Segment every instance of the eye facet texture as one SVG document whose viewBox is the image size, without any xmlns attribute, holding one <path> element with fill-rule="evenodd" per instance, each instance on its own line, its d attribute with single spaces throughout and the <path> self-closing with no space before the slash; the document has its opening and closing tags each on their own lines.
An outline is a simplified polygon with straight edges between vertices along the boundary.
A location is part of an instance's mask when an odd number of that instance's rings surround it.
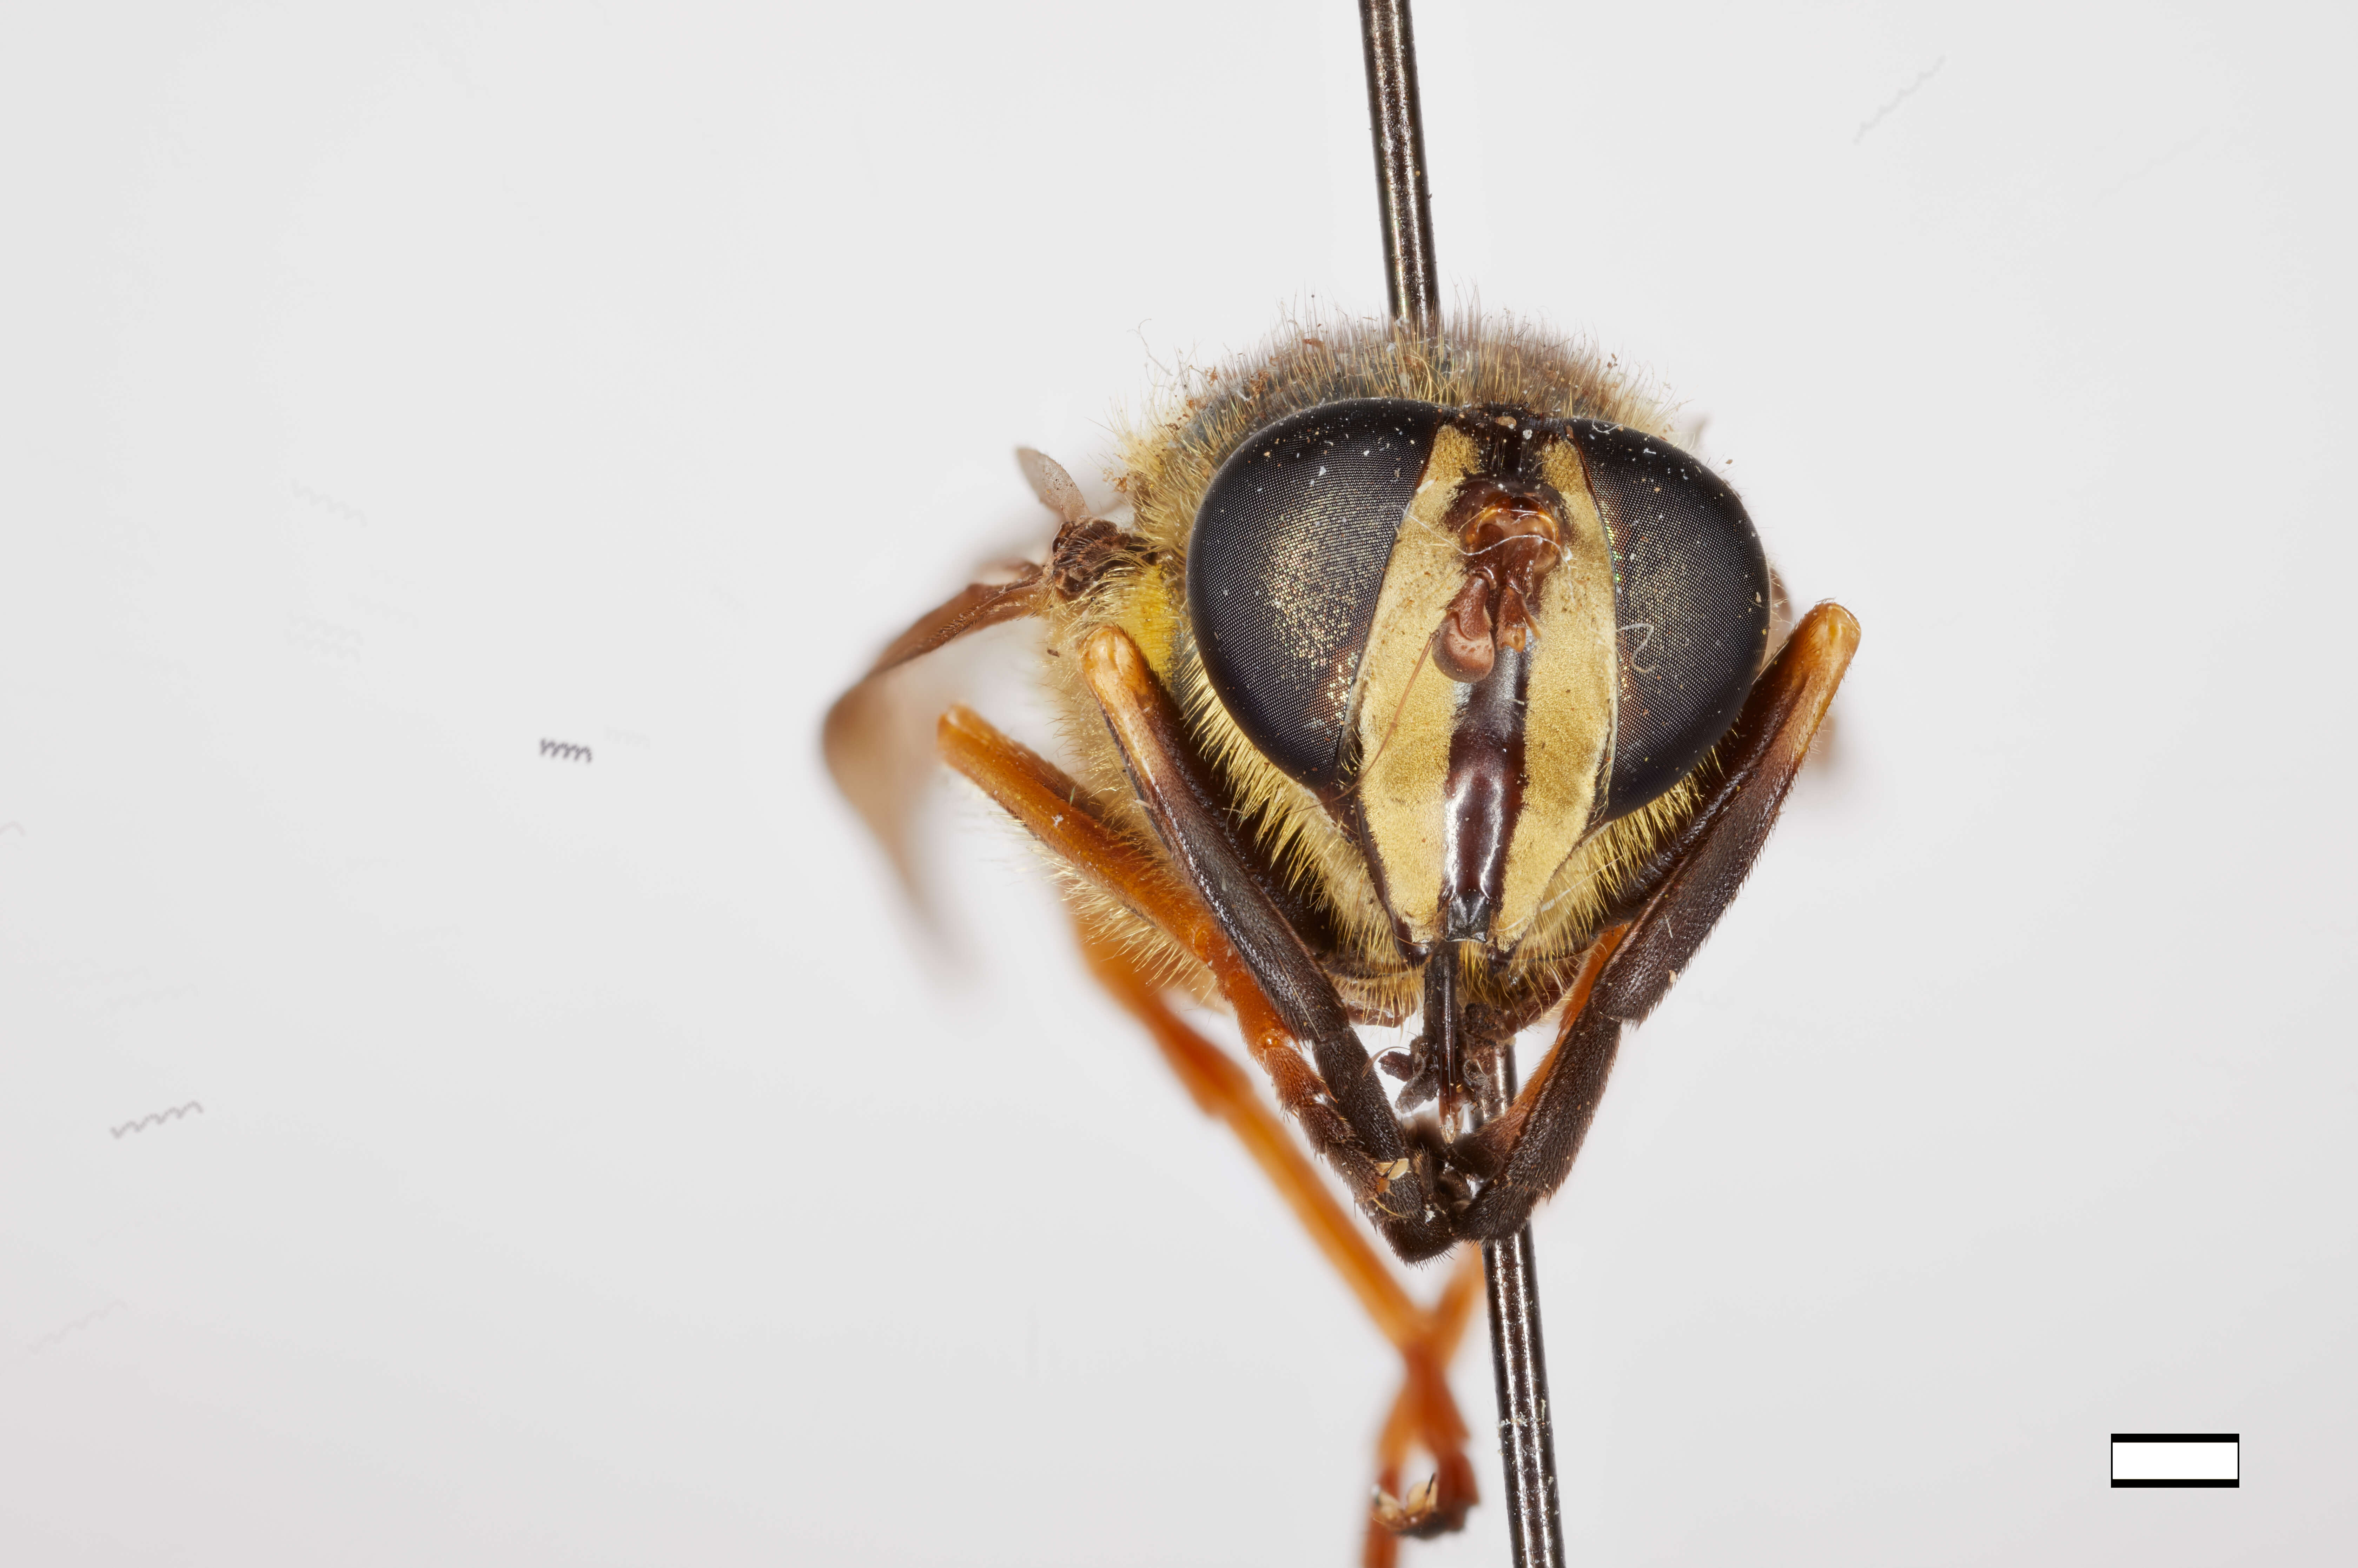
<svg viewBox="0 0 2358 1568">
<path fill-rule="evenodd" d="M 1350 698 L 1396 535 L 1424 473 L 1444 411 L 1433 406 L 1407 400 L 1362 399 L 1324 405 L 1282 419 L 1251 437 L 1216 473 L 1195 519 L 1186 564 L 1189 612 L 1198 651 L 1212 687 L 1246 736 L 1281 770 L 1314 790 L 1338 786 L 1347 760 Z"/>
<path fill-rule="evenodd" d="M 1693 767 L 1731 726 L 1762 663 L 1768 632 L 1770 589 L 1765 554 L 1741 502 L 1730 487 L 1706 466 L 1656 437 L 1601 421 L 1575 418 L 1565 423 L 1582 455 L 1593 497 L 1607 526 L 1614 556 L 1620 678 L 1615 743 L 1603 821 L 1625 815 L 1660 795 Z"/>
</svg>

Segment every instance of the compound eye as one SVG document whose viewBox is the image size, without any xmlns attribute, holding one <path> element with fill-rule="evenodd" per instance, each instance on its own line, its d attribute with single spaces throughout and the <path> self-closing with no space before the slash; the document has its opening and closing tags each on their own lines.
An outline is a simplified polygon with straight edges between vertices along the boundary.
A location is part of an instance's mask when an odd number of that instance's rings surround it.
<svg viewBox="0 0 2358 1568">
<path fill-rule="evenodd" d="M 1279 420 L 1243 441 L 1215 475 L 1194 520 L 1187 557 L 1187 599 L 1195 639 L 1210 684 L 1248 740 L 1290 777 L 1318 791 L 1338 786 L 1347 760 L 1350 701 L 1396 535 L 1422 478 L 1444 413 L 1434 406 L 1407 400 L 1365 399 L 1325 404 Z"/>
<path fill-rule="evenodd" d="M 1614 752 L 1601 821 L 1624 816 L 1662 795 L 1690 771 L 1731 727 L 1763 662 L 1768 632 L 1770 593 L 1767 563 L 1757 534 L 1736 492 L 1706 466 L 1660 438 L 1600 421 L 1579 419 L 1567 422 L 1584 460 L 1591 492 L 1606 523 L 1613 551 L 1620 676 Z"/>
</svg>

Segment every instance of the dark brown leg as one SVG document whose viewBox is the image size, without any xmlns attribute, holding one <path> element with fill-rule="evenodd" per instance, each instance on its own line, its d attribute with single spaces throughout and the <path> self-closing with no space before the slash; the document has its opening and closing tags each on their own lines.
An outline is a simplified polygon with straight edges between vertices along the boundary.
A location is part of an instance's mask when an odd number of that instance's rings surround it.
<svg viewBox="0 0 2358 1568">
<path fill-rule="evenodd" d="M 1106 626 L 1090 634 L 1081 652 L 1082 673 L 1121 750 L 1131 782 L 1179 874 L 1190 884 L 1289 1034 L 1310 1047 L 1325 1092 L 1324 1117 L 1303 1124 L 1401 1258 L 1415 1262 L 1444 1251 L 1454 1238 L 1449 1217 L 1431 1200 L 1433 1173 L 1401 1128 L 1335 987 L 1257 877 L 1244 850 L 1230 838 L 1227 814 L 1188 739 L 1183 718 L 1134 643 L 1123 632 Z"/>
<path fill-rule="evenodd" d="M 1458 1221 L 1461 1235 L 1503 1240 L 1521 1227 L 1534 1205 L 1562 1184 L 1579 1150 L 1609 1073 L 1624 1023 L 1639 1022 L 1657 1005 L 1736 894 L 1757 858 L 1858 642 L 1858 623 L 1838 606 L 1822 605 L 1806 616 L 1756 685 L 1735 727 L 1718 751 L 1723 775 L 1704 805 L 1673 844 L 1657 889 L 1633 920 L 1599 936 L 1568 1001 L 1559 1042 L 1506 1113 L 1463 1145 L 1469 1164 L 1490 1178 Z"/>
<path fill-rule="evenodd" d="M 1044 595 L 1043 569 L 1036 564 L 1022 563 L 1010 581 L 998 584 L 973 583 L 918 619 L 882 652 L 863 679 L 869 679 L 930 653 L 970 633 L 1011 620 L 1040 612 Z"/>
<path fill-rule="evenodd" d="M 1135 841 L 1108 822 L 1078 785 L 1046 760 L 1001 734 L 971 710 L 957 707 L 942 718 L 937 741 L 946 762 L 979 786 L 1063 863 L 1091 879 L 1204 963 L 1234 1012 L 1249 1052 L 1271 1079 L 1282 1109 L 1291 1114 L 1357 1195 L 1382 1195 L 1390 1181 L 1408 1175 L 1405 1159 L 1390 1171 L 1379 1167 L 1354 1141 L 1351 1129 L 1329 1104 L 1325 1086 L 1298 1052 L 1292 1029 L 1200 896 L 1174 875 L 1148 846 Z"/>
<path fill-rule="evenodd" d="M 943 758 L 1003 807 L 1062 863 L 1087 876 L 1204 963 L 1235 1013 L 1249 1051 L 1271 1079 L 1280 1102 L 1357 1190 L 1356 1177 L 1380 1192 L 1384 1175 L 1349 1142 L 1349 1130 L 1325 1101 L 1324 1087 L 1296 1049 L 1294 1037 L 1200 898 L 1173 876 L 1152 851 L 1108 822 L 1078 784 L 1039 755 L 998 732 L 978 715 L 961 706 L 942 717 L 936 735 Z"/>
</svg>

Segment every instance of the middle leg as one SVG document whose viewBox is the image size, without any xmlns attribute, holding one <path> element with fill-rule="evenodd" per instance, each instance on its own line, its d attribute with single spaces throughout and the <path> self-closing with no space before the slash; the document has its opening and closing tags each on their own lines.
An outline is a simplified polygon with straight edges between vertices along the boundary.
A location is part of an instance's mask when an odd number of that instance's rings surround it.
<svg viewBox="0 0 2358 1568">
<path fill-rule="evenodd" d="M 1093 975 L 1117 1002 L 1144 1027 L 1199 1108 L 1229 1127 L 1403 1359 L 1403 1380 L 1379 1442 L 1377 1497 L 1370 1512 L 1366 1559 L 1373 1566 L 1390 1563 L 1391 1540 L 1399 1534 L 1432 1535 L 1457 1530 L 1479 1493 L 1465 1449 L 1466 1430 L 1445 1378 L 1476 1296 L 1478 1249 L 1464 1248 L 1454 1274 L 1432 1311 L 1417 1307 L 1407 1292 L 1233 1059 L 1180 1018 L 1163 991 L 1113 936 L 1081 925 L 1078 939 Z M 1423 1448 L 1436 1466 L 1427 1481 L 1399 1498 L 1401 1468 L 1412 1446 Z"/>
</svg>

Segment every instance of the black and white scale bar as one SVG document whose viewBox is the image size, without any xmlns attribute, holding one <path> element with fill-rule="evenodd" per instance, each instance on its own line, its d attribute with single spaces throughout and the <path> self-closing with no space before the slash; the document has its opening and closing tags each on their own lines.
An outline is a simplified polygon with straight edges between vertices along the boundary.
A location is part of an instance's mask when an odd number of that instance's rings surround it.
<svg viewBox="0 0 2358 1568">
<path fill-rule="evenodd" d="M 2239 1487 L 2240 1465 L 2239 1433 L 2113 1433 L 2111 1439 L 2111 1487 Z"/>
</svg>

